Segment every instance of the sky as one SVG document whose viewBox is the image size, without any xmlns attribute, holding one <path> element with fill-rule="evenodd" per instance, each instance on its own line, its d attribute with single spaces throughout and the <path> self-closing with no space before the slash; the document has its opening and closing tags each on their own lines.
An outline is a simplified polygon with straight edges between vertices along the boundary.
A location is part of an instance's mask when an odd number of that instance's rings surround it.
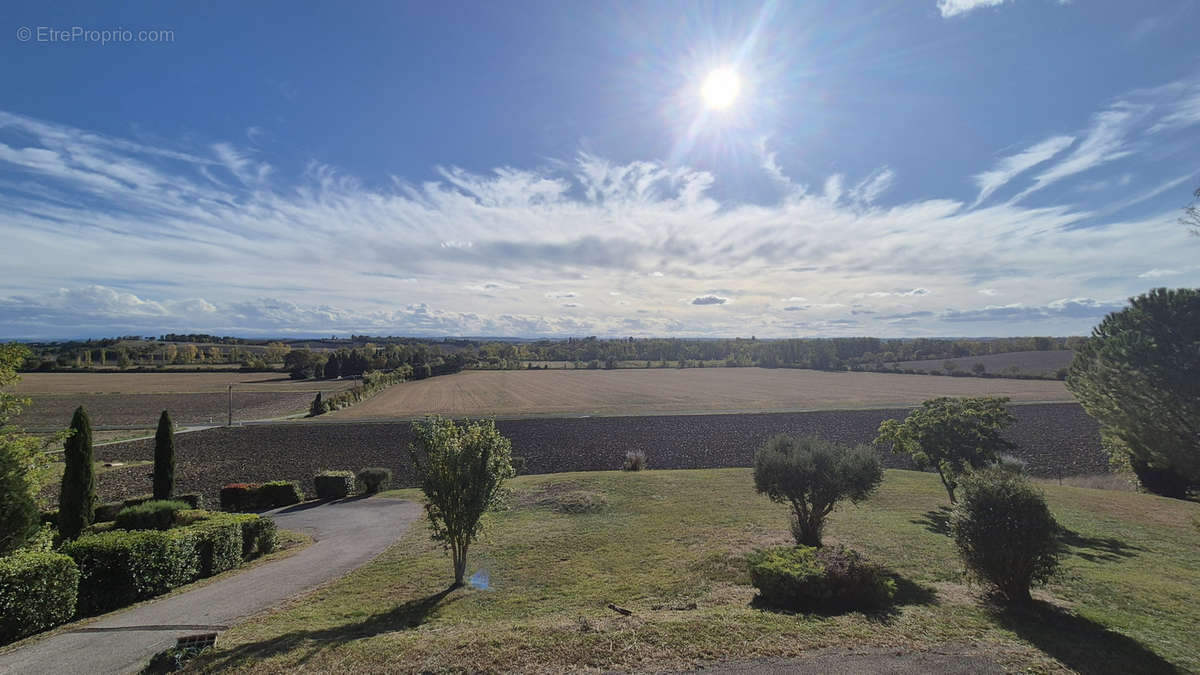
<svg viewBox="0 0 1200 675">
<path fill-rule="evenodd" d="M 0 16 L 0 339 L 45 339 L 196 332 L 250 336 L 378 335 L 560 337 L 583 335 L 721 337 L 1082 335 L 1132 297 L 1155 287 L 1200 287 L 1200 240 L 1178 221 L 1200 183 L 1200 48 L 1194 38 L 1200 0 L 952 0 L 768 2 L 561 2 L 317 3 L 7 2 Z M 715 71 L 734 73 L 737 95 L 722 109 L 704 95 L 706 78 Z"/>
</svg>

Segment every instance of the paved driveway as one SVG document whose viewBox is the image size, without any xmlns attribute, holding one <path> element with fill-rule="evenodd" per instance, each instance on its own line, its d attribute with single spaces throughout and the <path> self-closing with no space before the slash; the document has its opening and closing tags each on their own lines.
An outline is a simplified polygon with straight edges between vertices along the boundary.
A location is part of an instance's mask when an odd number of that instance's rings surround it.
<svg viewBox="0 0 1200 675">
<path fill-rule="evenodd" d="M 0 655 L 0 673 L 123 673 L 140 671 L 154 654 L 174 644 L 177 637 L 194 633 L 217 631 L 319 585 L 339 577 L 371 560 L 401 536 L 422 512 L 418 504 L 406 501 L 378 498 L 349 500 L 296 506 L 267 512 L 282 528 L 311 535 L 317 541 L 295 555 L 236 574 L 203 587 L 112 614 L 77 629 L 66 631 Z"/>
</svg>

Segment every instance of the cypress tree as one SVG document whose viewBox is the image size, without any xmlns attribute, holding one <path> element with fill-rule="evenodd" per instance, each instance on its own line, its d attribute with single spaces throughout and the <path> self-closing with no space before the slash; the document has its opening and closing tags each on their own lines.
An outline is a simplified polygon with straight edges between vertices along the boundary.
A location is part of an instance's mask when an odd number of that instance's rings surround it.
<svg viewBox="0 0 1200 675">
<path fill-rule="evenodd" d="M 153 479 L 153 491 L 154 499 L 159 500 L 171 499 L 174 491 L 175 458 L 174 443 L 174 430 L 168 411 L 164 410 L 161 414 L 155 438 L 155 445 Z"/>
<path fill-rule="evenodd" d="M 74 539 L 93 521 L 95 502 L 95 484 L 91 426 L 86 410 L 81 406 L 75 410 L 70 426 L 71 434 L 64 444 L 65 467 L 62 479 L 60 496 L 59 529 L 61 535 L 67 539 Z"/>
</svg>

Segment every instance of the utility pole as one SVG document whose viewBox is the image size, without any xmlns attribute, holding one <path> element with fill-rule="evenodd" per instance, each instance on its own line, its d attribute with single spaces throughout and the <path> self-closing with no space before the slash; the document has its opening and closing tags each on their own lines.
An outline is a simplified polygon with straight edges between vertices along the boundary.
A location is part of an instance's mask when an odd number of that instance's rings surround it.
<svg viewBox="0 0 1200 675">
<path fill-rule="evenodd" d="M 232 390 L 232 384 L 228 384 L 228 422 L 227 426 L 232 427 L 232 411 L 233 407 Z"/>
</svg>

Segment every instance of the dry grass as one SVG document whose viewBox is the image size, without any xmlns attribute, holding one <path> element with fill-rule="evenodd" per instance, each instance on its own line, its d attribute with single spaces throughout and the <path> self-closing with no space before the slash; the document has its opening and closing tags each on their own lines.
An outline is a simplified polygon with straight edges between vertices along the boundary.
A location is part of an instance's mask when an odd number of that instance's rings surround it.
<svg viewBox="0 0 1200 675">
<path fill-rule="evenodd" d="M 397 385 L 363 403 L 322 417 L 331 420 L 412 418 L 431 413 L 456 416 L 611 415 L 735 412 L 783 412 L 825 409 L 910 406 L 935 396 L 1005 395 L 1018 402 L 1051 401 L 1074 401 L 1062 382 L 816 371 L 795 369 L 707 368 L 675 370 L 519 371 L 472 371 Z"/>
<path fill-rule="evenodd" d="M 352 380 L 316 381 L 295 381 L 277 373 L 202 373 L 22 373 L 20 382 L 12 389 L 13 393 L 24 396 L 55 394 L 119 393 L 130 394 L 163 393 L 224 393 L 229 385 L 233 383 L 235 391 L 294 392 L 338 391 L 350 388 L 356 383 Z"/>
</svg>

